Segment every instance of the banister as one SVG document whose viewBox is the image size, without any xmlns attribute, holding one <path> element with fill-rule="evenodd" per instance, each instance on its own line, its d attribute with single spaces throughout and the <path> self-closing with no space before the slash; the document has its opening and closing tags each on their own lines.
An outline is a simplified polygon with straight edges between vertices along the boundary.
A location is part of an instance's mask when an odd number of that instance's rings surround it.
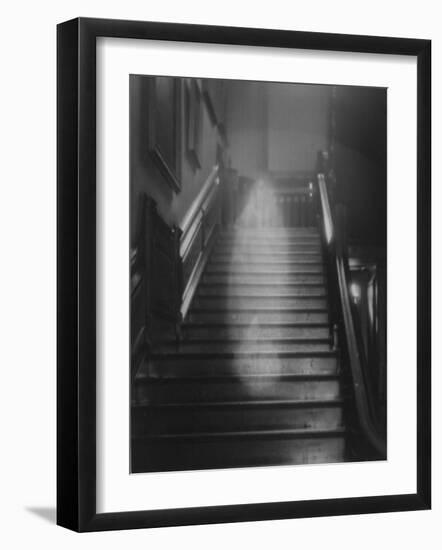
<svg viewBox="0 0 442 550">
<path fill-rule="evenodd" d="M 216 164 L 212 169 L 209 175 L 193 203 L 185 215 L 180 225 L 182 230 L 182 241 L 186 240 L 187 235 L 199 214 L 201 209 L 202 205 L 206 203 L 208 198 L 213 192 L 213 187 L 219 185 L 217 180 L 219 168 Z"/>
<path fill-rule="evenodd" d="M 386 456 L 386 443 L 384 439 L 378 432 L 372 420 L 367 390 L 352 312 L 349 294 L 349 282 L 347 278 L 347 273 L 343 245 L 340 241 L 340 237 L 336 230 L 330 206 L 330 202 L 324 175 L 320 173 L 317 178 L 324 225 L 324 233 L 327 244 L 332 253 L 332 261 L 336 270 L 340 305 L 350 368 L 352 377 L 356 408 L 360 428 L 368 441 L 380 456 Z"/>
<path fill-rule="evenodd" d="M 323 214 L 325 235 L 327 244 L 330 244 L 334 236 L 333 222 L 327 189 L 326 188 L 325 179 L 323 174 L 318 174 L 318 183 L 320 195 Z"/>
<path fill-rule="evenodd" d="M 181 226 L 182 232 L 180 240 L 179 253 L 181 260 L 181 318 L 185 317 L 195 292 L 204 267 L 207 261 L 221 217 L 220 199 L 220 191 L 219 168 L 215 165 L 183 220 Z"/>
</svg>

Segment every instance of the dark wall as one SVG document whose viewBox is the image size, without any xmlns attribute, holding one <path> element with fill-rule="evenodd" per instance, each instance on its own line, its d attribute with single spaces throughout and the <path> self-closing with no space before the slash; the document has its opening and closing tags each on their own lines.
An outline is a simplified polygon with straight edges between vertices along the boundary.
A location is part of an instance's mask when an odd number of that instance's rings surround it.
<svg viewBox="0 0 442 550">
<path fill-rule="evenodd" d="M 190 79 L 167 77 L 155 77 L 140 75 L 131 75 L 130 82 L 130 175 L 131 195 L 131 234 L 134 239 L 138 220 L 137 215 L 139 208 L 141 194 L 144 193 L 155 200 L 161 217 L 170 225 L 180 224 L 218 160 L 218 151 L 221 141 L 219 126 L 223 120 L 224 113 L 217 113 L 220 121 L 214 121 L 210 114 L 208 106 L 210 98 L 221 86 L 221 81 L 214 81 L 207 91 L 203 80 L 195 79 L 196 94 L 192 113 L 186 100 L 186 87 L 190 83 Z M 153 145 L 158 146 L 165 162 L 174 172 L 179 188 L 173 188 L 152 153 L 151 149 Z M 199 119 L 197 135 L 192 136 L 199 144 L 192 146 L 197 148 L 198 164 L 189 155 L 189 125 L 196 123 L 195 118 Z M 150 140 L 152 119 L 154 119 L 155 138 Z M 155 98 L 151 88 L 155 82 Z M 175 88 L 175 98 L 171 92 Z"/>
<path fill-rule="evenodd" d="M 329 130 L 331 86 L 285 83 L 273 83 L 246 81 L 226 81 L 227 100 L 226 115 L 226 125 L 233 168 L 237 170 L 240 176 L 255 178 L 266 177 L 270 174 L 313 174 L 315 169 L 317 150 L 329 148 Z"/>
<path fill-rule="evenodd" d="M 333 101 L 332 128 L 334 139 L 334 149 L 333 154 L 337 185 L 337 199 L 347 205 L 348 227 L 347 225 L 349 239 L 360 243 L 384 246 L 386 242 L 387 171 L 387 90 L 382 88 L 352 87 L 341 86 L 335 88 Z"/>
</svg>

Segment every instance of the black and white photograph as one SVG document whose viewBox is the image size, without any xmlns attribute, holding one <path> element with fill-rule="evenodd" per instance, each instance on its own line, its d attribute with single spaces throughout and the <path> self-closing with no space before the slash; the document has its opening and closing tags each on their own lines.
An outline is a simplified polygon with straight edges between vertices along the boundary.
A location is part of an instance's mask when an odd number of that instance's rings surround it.
<svg viewBox="0 0 442 550">
<path fill-rule="evenodd" d="M 239 468 L 387 460 L 387 88 L 199 78 L 133 74 L 129 75 L 130 286 L 130 473 Z"/>
<path fill-rule="evenodd" d="M 1 214 L 2 258 L 1 425 L 1 549 L 20 550 L 43 546 L 45 550 L 104 549 L 218 550 L 295 548 L 352 550 L 437 548 L 441 530 L 442 388 L 442 245 L 442 221 L 437 204 L 442 205 L 442 108 L 442 39 L 438 3 L 434 0 L 397 4 L 374 0 L 362 10 L 350 0 L 258 3 L 250 0 L 138 2 L 24 0 L 5 4 L 3 9 L 1 115 L 3 141 Z"/>
</svg>

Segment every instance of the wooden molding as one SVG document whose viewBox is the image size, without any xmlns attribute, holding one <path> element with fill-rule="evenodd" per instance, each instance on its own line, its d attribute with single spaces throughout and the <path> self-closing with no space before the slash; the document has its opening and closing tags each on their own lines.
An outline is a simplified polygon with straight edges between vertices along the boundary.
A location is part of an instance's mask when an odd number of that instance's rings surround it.
<svg viewBox="0 0 442 550">
<path fill-rule="evenodd" d="M 172 151 L 170 158 L 168 158 L 164 150 L 164 144 L 159 143 L 157 126 L 158 122 L 157 120 L 160 110 L 158 107 L 158 96 L 157 91 L 158 77 L 154 77 L 150 79 L 149 87 L 148 110 L 148 149 L 155 163 L 170 187 L 178 194 L 181 190 L 181 183 L 178 176 L 180 169 L 180 111 L 180 79 L 170 78 L 172 87 L 172 105 L 170 105 L 173 121 L 169 141 Z"/>
<path fill-rule="evenodd" d="M 201 169 L 201 149 L 202 127 L 202 108 L 200 87 L 195 79 L 185 81 L 185 119 L 186 141 L 186 149 L 187 155 L 192 165 L 194 170 Z"/>
</svg>

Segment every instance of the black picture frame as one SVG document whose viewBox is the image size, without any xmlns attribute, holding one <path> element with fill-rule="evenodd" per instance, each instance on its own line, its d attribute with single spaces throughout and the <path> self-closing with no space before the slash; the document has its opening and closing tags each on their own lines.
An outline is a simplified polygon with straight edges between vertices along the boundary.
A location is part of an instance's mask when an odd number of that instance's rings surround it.
<svg viewBox="0 0 442 550">
<path fill-rule="evenodd" d="M 431 409 L 430 336 L 431 198 L 431 42 L 426 40 L 226 27 L 80 18 L 58 24 L 57 34 L 58 54 L 57 64 L 58 112 L 57 137 L 58 219 L 57 310 L 58 314 L 57 355 L 58 370 L 57 391 L 57 524 L 78 531 L 90 531 L 325 516 L 429 509 L 431 505 Z M 366 497 L 234 505 L 108 513 L 96 512 L 96 260 L 96 153 L 96 37 L 110 37 L 282 48 L 403 55 L 417 57 L 417 358 L 417 493 Z"/>
</svg>

